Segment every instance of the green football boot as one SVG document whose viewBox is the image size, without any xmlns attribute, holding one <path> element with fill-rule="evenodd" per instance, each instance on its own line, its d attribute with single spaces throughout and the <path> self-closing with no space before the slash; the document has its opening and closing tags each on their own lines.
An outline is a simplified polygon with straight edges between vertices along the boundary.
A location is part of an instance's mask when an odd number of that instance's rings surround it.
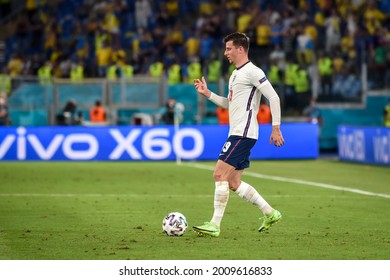
<svg viewBox="0 0 390 280">
<path fill-rule="evenodd" d="M 274 224 L 281 220 L 282 216 L 280 212 L 278 210 L 274 209 L 273 210 L 271 214 L 272 215 L 261 217 L 260 220 L 262 220 L 262 224 L 260 227 L 258 231 L 260 232 L 264 231 L 268 229 Z"/>
<path fill-rule="evenodd" d="M 202 235 L 208 235 L 214 237 L 218 237 L 220 234 L 220 230 L 218 226 L 211 222 L 205 222 L 203 225 L 199 226 L 193 226 L 194 231 Z"/>
</svg>

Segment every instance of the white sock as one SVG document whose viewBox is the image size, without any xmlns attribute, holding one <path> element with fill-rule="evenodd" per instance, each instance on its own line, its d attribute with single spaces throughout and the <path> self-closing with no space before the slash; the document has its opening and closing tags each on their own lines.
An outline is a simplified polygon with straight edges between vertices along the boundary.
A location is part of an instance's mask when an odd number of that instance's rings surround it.
<svg viewBox="0 0 390 280">
<path fill-rule="evenodd" d="M 211 222 L 212 222 L 219 227 L 220 227 L 221 222 L 224 214 L 225 209 L 227 205 L 229 197 L 229 189 L 228 182 L 226 181 L 222 181 L 218 182 L 215 182 L 214 204 L 214 213 Z"/>
<path fill-rule="evenodd" d="M 270 215 L 272 212 L 272 208 L 256 190 L 250 185 L 242 181 L 239 187 L 237 188 L 236 193 L 242 198 L 251 203 L 255 205 L 262 211 L 264 215 Z"/>
</svg>

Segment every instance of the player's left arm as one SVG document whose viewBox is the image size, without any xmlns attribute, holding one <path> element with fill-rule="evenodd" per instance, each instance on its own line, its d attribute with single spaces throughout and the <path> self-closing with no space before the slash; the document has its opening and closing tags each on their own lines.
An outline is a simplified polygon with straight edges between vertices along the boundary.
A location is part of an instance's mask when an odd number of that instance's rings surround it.
<svg viewBox="0 0 390 280">
<path fill-rule="evenodd" d="M 281 116 L 280 99 L 276 92 L 271 84 L 269 82 L 263 86 L 260 90 L 263 95 L 269 100 L 272 118 L 272 132 L 270 138 L 270 143 L 273 144 L 278 147 L 282 146 L 284 143 L 284 139 L 280 129 L 281 120 Z"/>
<path fill-rule="evenodd" d="M 256 73 L 256 78 L 252 77 L 252 81 L 254 84 L 267 99 L 268 99 L 270 106 L 272 118 L 272 132 L 270 138 L 270 144 L 274 143 L 275 146 L 279 147 L 284 144 L 284 139 L 280 129 L 281 119 L 281 115 L 280 98 L 271 84 L 267 79 L 263 71 L 259 69 L 259 73 Z"/>
</svg>

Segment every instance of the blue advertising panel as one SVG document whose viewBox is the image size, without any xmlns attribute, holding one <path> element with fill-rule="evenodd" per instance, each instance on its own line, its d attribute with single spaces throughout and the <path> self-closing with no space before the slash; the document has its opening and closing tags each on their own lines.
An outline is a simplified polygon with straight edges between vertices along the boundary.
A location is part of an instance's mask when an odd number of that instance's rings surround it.
<svg viewBox="0 0 390 280">
<path fill-rule="evenodd" d="M 172 126 L 125 126 L 91 127 L 78 126 L 62 127 L 6 127 L 0 128 L 0 160 L 18 160 L 23 161 L 34 160 L 47 160 L 62 161 L 66 160 L 81 161 L 93 160 L 112 161 L 119 161 L 134 160 L 138 161 L 159 160 L 174 160 L 178 157 L 184 160 L 216 160 L 227 137 L 228 131 L 228 126 L 212 125 L 203 125 L 191 126 L 182 126 L 177 130 Z M 282 131 L 287 144 L 279 148 L 269 144 L 269 139 L 272 127 L 268 125 L 260 125 L 260 138 L 251 154 L 251 159 L 279 159 L 318 158 L 318 126 L 311 124 L 283 124 Z"/>
<path fill-rule="evenodd" d="M 364 127 L 338 126 L 338 138 L 339 160 L 348 161 L 390 166 L 390 128 L 376 127 Z"/>
</svg>

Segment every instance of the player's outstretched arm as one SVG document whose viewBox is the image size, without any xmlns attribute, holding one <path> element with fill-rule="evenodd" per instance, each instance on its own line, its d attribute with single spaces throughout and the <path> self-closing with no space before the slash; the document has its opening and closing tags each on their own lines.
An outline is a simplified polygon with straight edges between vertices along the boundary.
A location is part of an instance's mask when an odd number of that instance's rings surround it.
<svg viewBox="0 0 390 280">
<path fill-rule="evenodd" d="M 228 109 L 229 105 L 228 103 L 228 99 L 225 97 L 220 96 L 212 92 L 208 89 L 206 80 L 205 80 L 204 76 L 202 76 L 202 80 L 196 79 L 194 79 L 194 85 L 198 93 L 204 96 L 218 106 Z"/>
</svg>

